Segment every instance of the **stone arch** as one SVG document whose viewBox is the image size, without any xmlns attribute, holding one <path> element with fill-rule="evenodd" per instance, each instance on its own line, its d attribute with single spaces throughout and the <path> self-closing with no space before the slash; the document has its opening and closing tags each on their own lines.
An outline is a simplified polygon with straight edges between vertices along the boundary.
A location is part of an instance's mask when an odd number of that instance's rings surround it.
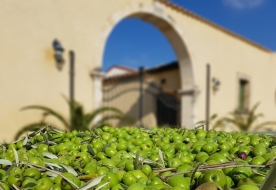
<svg viewBox="0 0 276 190">
<path fill-rule="evenodd" d="M 101 47 L 96 47 L 98 56 L 95 61 L 96 68 L 94 69 L 99 71 L 102 65 L 102 61 L 104 53 L 104 49 L 108 38 L 112 31 L 119 22 L 127 18 L 138 18 L 152 24 L 162 32 L 166 37 L 170 43 L 173 48 L 176 55 L 178 59 L 180 71 L 181 89 L 179 92 L 181 96 L 181 126 L 190 128 L 193 126 L 195 119 L 195 98 L 197 90 L 195 89 L 194 80 L 194 71 L 191 57 L 182 32 L 173 19 L 163 11 L 163 5 L 156 1 L 153 5 L 149 6 L 150 5 L 145 6 L 142 4 L 134 4 L 112 15 L 105 24 L 103 31 L 103 35 L 96 44 L 101 44 Z M 98 89 L 94 89 L 96 94 L 97 100 L 93 101 L 99 103 L 99 98 L 102 98 L 101 94 L 99 91 L 99 84 L 97 85 L 93 84 Z M 94 76 L 100 76 L 98 75 L 94 73 Z"/>
</svg>

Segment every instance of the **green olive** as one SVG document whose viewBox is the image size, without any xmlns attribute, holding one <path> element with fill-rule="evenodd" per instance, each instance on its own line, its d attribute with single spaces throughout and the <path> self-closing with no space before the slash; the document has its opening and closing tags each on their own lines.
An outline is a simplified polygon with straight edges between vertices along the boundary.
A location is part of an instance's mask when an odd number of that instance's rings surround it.
<svg viewBox="0 0 276 190">
<path fill-rule="evenodd" d="M 11 173 L 8 177 L 8 182 L 10 186 L 15 185 L 19 187 L 21 186 L 23 182 L 23 178 L 21 174 L 17 173 Z"/>
</svg>

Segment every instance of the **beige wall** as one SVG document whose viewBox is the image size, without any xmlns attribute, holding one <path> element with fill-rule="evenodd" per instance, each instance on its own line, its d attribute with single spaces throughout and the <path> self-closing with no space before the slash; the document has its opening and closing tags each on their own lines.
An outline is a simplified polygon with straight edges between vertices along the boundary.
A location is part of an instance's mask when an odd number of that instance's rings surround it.
<svg viewBox="0 0 276 190">
<path fill-rule="evenodd" d="M 229 111 L 237 108 L 238 100 L 238 75 L 243 75 L 248 77 L 251 83 L 250 96 L 250 103 L 251 107 L 258 101 L 262 101 L 259 111 L 263 112 L 269 119 L 276 120 L 275 113 L 276 114 L 274 97 L 275 91 L 275 77 L 274 73 L 276 68 L 276 62 L 271 62 L 271 53 L 266 52 L 243 42 L 205 25 L 199 23 L 193 31 L 187 30 L 186 33 L 189 38 L 189 47 L 195 52 L 191 55 L 194 61 L 195 73 L 195 83 L 200 87 L 201 91 L 197 99 L 196 106 L 198 111 L 197 116 L 198 119 L 204 119 L 205 95 L 205 79 L 206 63 L 210 63 L 211 67 L 211 76 L 220 79 L 221 85 L 219 91 L 211 96 L 211 113 L 218 113 L 221 115 L 225 114 Z M 183 28 L 190 26 L 196 21 L 191 22 L 183 22 Z M 199 31 L 204 31 L 204 36 L 203 33 Z"/>
<path fill-rule="evenodd" d="M 261 99 L 262 103 L 259 111 L 263 112 L 267 119 L 275 119 L 275 67 L 276 63 L 275 54 L 265 51 L 209 25 L 192 16 L 183 13 L 165 5 L 151 0 L 116 0 L 116 4 L 106 0 L 59 0 L 31 0 L 27 2 L 19 0 L 0 0 L 0 45 L 0 87 L 1 91 L 0 100 L 1 106 L 0 115 L 1 127 L 0 139 L 9 141 L 21 126 L 33 121 L 37 121 L 41 114 L 36 111 L 30 111 L 20 112 L 19 109 L 26 105 L 35 104 L 47 105 L 67 115 L 67 107 L 60 94 L 69 95 L 68 50 L 74 50 L 76 54 L 76 70 L 75 75 L 76 99 L 85 104 L 86 110 L 92 110 L 99 96 L 94 97 L 93 84 L 90 73 L 93 69 L 101 67 L 103 54 L 106 41 L 110 33 L 119 21 L 135 13 L 140 13 L 135 15 L 156 25 L 170 41 L 175 50 L 181 64 L 181 85 L 184 92 L 198 88 L 201 92 L 195 99 L 190 95 L 183 96 L 182 101 L 185 106 L 182 116 L 194 121 L 204 118 L 205 96 L 205 63 L 210 63 L 212 67 L 212 76 L 219 78 L 222 84 L 220 90 L 211 97 L 212 102 L 211 112 L 223 114 L 236 107 L 237 103 L 237 74 L 241 73 L 250 77 L 251 87 L 251 105 Z M 67 63 L 61 72 L 56 69 L 53 57 L 52 42 L 55 38 L 59 39 L 66 50 L 64 54 Z"/>
<path fill-rule="evenodd" d="M 180 74 L 179 69 L 171 69 L 173 70 L 162 71 L 152 75 L 152 79 L 150 79 L 155 81 L 157 85 L 160 85 L 160 81 L 163 79 L 167 80 L 166 81 L 166 83 L 162 86 L 165 88 L 172 90 L 177 90 L 181 88 L 180 79 Z"/>
</svg>

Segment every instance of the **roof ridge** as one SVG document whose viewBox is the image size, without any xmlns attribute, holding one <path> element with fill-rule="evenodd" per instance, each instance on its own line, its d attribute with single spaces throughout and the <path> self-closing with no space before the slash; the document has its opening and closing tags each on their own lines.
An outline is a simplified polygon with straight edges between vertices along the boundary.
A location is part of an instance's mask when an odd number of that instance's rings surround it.
<svg viewBox="0 0 276 190">
<path fill-rule="evenodd" d="M 137 72 L 137 70 L 133 68 L 121 65 L 115 64 L 113 65 L 106 70 L 105 72 L 107 72 L 111 70 L 113 68 L 118 68 L 134 73 L 132 72 Z"/>
<path fill-rule="evenodd" d="M 123 80 L 137 78 L 139 77 L 139 71 L 135 71 L 137 72 L 127 73 L 127 74 L 111 76 L 107 78 L 104 78 L 103 83 L 105 85 L 107 85 L 122 81 Z M 178 61 L 174 61 L 159 67 L 152 67 L 148 69 L 145 69 L 144 72 L 145 77 L 148 77 L 154 75 L 151 73 L 155 71 L 160 72 L 160 70 L 159 69 L 173 65 L 179 66 L 178 65 Z M 174 69 L 172 68 L 166 68 L 169 69 Z"/>
<path fill-rule="evenodd" d="M 172 8 L 182 13 L 192 17 L 205 23 L 226 33 L 245 42 L 262 50 L 268 52 L 273 52 L 273 51 L 259 44 L 244 37 L 238 34 L 215 23 L 207 19 L 192 12 L 174 3 L 170 2 L 167 0 L 155 0 L 166 5 L 167 6 Z"/>
</svg>

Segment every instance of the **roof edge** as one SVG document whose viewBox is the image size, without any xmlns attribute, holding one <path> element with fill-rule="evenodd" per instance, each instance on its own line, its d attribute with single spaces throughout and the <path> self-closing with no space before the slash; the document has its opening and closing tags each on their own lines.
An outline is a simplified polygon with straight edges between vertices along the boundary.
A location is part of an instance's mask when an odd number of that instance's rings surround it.
<svg viewBox="0 0 276 190">
<path fill-rule="evenodd" d="M 111 69 L 115 68 L 119 68 L 119 69 L 127 71 L 131 73 L 137 72 L 138 71 L 132 68 L 128 67 L 127 67 L 120 65 L 115 65 L 117 64 L 113 65 L 106 70 L 105 73 L 109 72 Z"/>
<path fill-rule="evenodd" d="M 120 82 L 124 80 L 131 80 L 135 79 L 139 77 L 139 73 L 137 70 L 136 72 L 124 74 L 125 75 L 117 75 L 106 78 L 103 79 L 102 84 L 106 86 L 107 85 L 109 85 Z M 145 77 L 149 77 L 154 75 L 154 73 L 161 72 L 165 70 L 179 69 L 179 65 L 177 61 L 173 61 L 173 62 L 161 66 L 153 67 L 148 69 L 144 69 L 144 71 L 143 72 Z"/>
<path fill-rule="evenodd" d="M 196 19 L 213 27 L 229 35 L 245 42 L 257 48 L 269 53 L 273 52 L 273 51 L 261 45 L 246 38 L 231 31 L 223 27 L 208 20 L 207 19 L 200 16 L 178 5 L 168 1 L 169 0 L 155 0 L 157 1 L 164 4 L 164 5 L 191 17 Z"/>
</svg>

